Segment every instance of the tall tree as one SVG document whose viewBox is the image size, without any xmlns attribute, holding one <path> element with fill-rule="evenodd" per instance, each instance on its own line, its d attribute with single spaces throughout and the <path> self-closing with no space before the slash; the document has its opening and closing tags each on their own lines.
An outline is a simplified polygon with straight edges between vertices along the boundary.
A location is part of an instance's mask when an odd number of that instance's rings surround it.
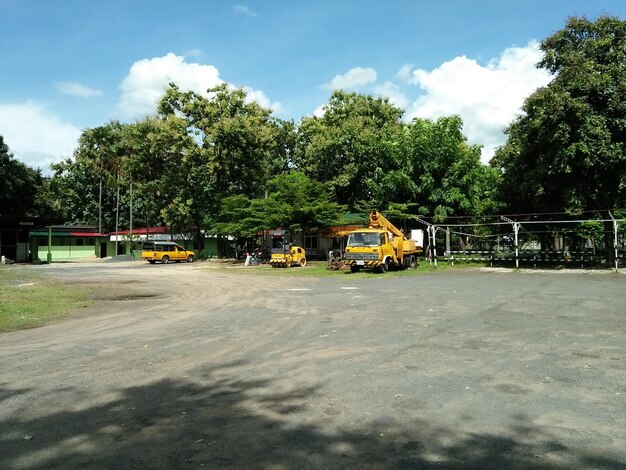
<svg viewBox="0 0 626 470">
<path fill-rule="evenodd" d="M 313 179 L 329 183 L 338 202 L 353 207 L 360 201 L 371 201 L 374 197 L 369 182 L 376 172 L 388 172 L 391 161 L 391 148 L 396 137 L 401 128 L 400 121 L 403 111 L 395 107 L 386 99 L 372 97 L 368 95 L 335 91 L 325 107 L 323 117 L 305 117 L 300 121 L 295 158 L 295 163 L 298 168 Z"/>
<path fill-rule="evenodd" d="M 498 209 L 494 191 L 497 172 L 480 162 L 480 148 L 468 144 L 462 132 L 462 120 L 459 116 L 441 117 L 436 121 L 416 118 L 409 124 L 403 125 L 403 130 L 394 143 L 387 171 L 377 169 L 370 181 L 370 187 L 380 209 L 411 203 L 407 208 L 422 215 L 433 215 L 436 221 L 440 222 L 453 215 L 481 215 Z"/>
<path fill-rule="evenodd" d="M 265 184 L 272 173 L 285 171 L 289 168 L 294 137 L 293 124 L 286 123 L 271 117 L 270 111 L 249 100 L 244 90 L 230 88 L 224 84 L 207 90 L 208 96 L 182 91 L 172 83 L 159 104 L 159 115 L 165 121 L 177 122 L 179 138 L 188 142 L 183 157 L 181 171 L 186 180 L 177 186 L 178 194 L 172 207 L 177 209 L 179 215 L 187 213 L 198 228 L 212 229 L 223 200 L 228 197 L 240 195 L 246 198 L 255 198 L 265 194 Z"/>
<path fill-rule="evenodd" d="M 508 141 L 497 153 L 492 163 L 503 175 L 502 196 L 513 210 L 529 211 L 563 211 L 578 213 L 584 210 L 608 210 L 626 206 L 626 23 L 614 17 L 602 17 L 594 21 L 583 18 L 570 18 L 564 28 L 542 42 L 541 46 L 544 56 L 538 66 L 553 72 L 554 78 L 549 85 L 536 91 L 525 102 L 522 115 L 507 129 Z M 611 230 L 607 230 L 606 244 L 610 262 L 613 254 Z"/>
<path fill-rule="evenodd" d="M 268 197 L 249 199 L 242 195 L 237 195 L 226 198 L 223 203 L 217 227 L 220 233 L 245 237 L 254 237 L 258 231 L 280 227 L 296 232 L 311 230 L 333 225 L 346 208 L 334 202 L 331 193 L 326 185 L 311 179 L 301 172 L 293 170 L 285 174 L 279 174 L 269 180 L 267 185 Z"/>
<path fill-rule="evenodd" d="M 51 184 L 56 196 L 58 206 L 68 221 L 75 223 L 86 223 L 96 225 L 104 232 L 115 230 L 117 217 L 121 220 L 122 225 L 126 225 L 128 220 L 128 211 L 119 204 L 119 198 L 125 196 L 124 161 L 129 154 L 128 124 L 112 121 L 102 126 L 85 130 L 81 135 L 73 158 L 53 165 L 54 174 Z"/>
<path fill-rule="evenodd" d="M 8 145 L 4 142 L 4 138 L 0 134 L 0 215 L 27 216 L 41 216 L 52 215 L 53 210 L 47 196 L 47 179 L 43 177 L 40 169 L 34 169 L 17 160 L 9 151 Z"/>
</svg>

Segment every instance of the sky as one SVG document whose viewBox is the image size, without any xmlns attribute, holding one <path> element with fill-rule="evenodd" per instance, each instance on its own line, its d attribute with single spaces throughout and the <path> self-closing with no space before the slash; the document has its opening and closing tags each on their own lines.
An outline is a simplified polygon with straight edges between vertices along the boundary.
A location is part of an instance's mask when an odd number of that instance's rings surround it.
<svg viewBox="0 0 626 470">
<path fill-rule="evenodd" d="M 201 94 L 208 88 L 224 82 L 247 91 L 249 99 L 273 110 L 275 117 L 297 121 L 305 116 L 320 115 L 334 88 L 385 97 L 404 110 L 403 120 L 461 115 L 469 144 L 482 145 L 482 161 L 488 162 L 496 148 L 507 141 L 503 131 L 519 113 L 525 98 L 552 79 L 546 72 L 535 67 L 541 56 L 538 43 L 563 28 L 570 16 L 585 16 L 591 20 L 606 14 L 626 19 L 625 0 L 296 0 L 286 1 L 166 0 L 0 0 L 0 134 L 16 159 L 49 173 L 49 164 L 71 157 L 81 131 L 117 120 L 130 123 L 156 112 L 155 104 L 170 81 Z"/>
</svg>

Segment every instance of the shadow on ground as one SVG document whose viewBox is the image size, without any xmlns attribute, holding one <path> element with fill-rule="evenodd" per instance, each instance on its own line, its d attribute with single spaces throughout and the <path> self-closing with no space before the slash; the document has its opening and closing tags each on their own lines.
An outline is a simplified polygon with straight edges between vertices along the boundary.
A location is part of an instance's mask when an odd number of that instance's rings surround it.
<svg viewBox="0 0 626 470">
<path fill-rule="evenodd" d="M 462 468 L 499 469 L 623 468 L 623 463 L 603 456 L 586 454 L 568 447 L 552 436 L 518 418 L 518 423 L 503 436 L 488 434 L 467 434 L 416 420 L 409 429 L 388 425 L 384 428 L 351 430 L 329 426 L 331 433 L 304 422 L 304 410 L 315 404 L 319 389 L 302 388 L 283 393 L 272 393 L 272 383 L 260 380 L 240 380 L 225 378 L 217 369 L 203 372 L 199 380 L 162 380 L 146 385 L 119 390 L 119 398 L 86 409 L 62 410 L 36 418 L 10 417 L 0 424 L 0 468 L 181 468 L 185 467 L 228 468 Z M 6 406 L 6 401 L 16 394 L 32 392 L 0 387 L 0 405 Z M 71 389 L 57 392 L 80 395 L 78 390 Z M 560 455 L 558 460 L 545 457 L 550 453 Z"/>
</svg>

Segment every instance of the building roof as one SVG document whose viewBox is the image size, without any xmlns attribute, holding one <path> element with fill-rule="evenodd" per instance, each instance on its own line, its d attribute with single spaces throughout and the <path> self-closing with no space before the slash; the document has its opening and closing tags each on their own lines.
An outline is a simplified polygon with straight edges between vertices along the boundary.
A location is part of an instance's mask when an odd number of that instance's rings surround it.
<svg viewBox="0 0 626 470">
<path fill-rule="evenodd" d="M 170 228 L 163 226 L 155 226 L 153 227 L 141 227 L 133 228 L 132 233 L 133 235 L 146 234 L 150 235 L 161 234 L 170 234 Z M 130 235 L 131 231 L 129 230 L 120 230 L 116 231 L 112 231 L 107 235 Z"/>
<path fill-rule="evenodd" d="M 56 237 L 106 237 L 107 235 L 98 232 L 96 227 L 90 226 L 68 225 L 54 225 L 50 227 L 51 236 Z M 30 236 L 43 236 L 47 237 L 49 234 L 48 227 L 38 227 L 38 230 L 30 230 Z"/>
</svg>

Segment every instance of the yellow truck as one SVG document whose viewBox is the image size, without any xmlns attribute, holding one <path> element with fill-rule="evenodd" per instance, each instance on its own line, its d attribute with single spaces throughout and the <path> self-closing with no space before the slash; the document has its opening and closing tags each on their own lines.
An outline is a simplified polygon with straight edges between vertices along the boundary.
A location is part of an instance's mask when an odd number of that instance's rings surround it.
<svg viewBox="0 0 626 470">
<path fill-rule="evenodd" d="M 306 253 L 303 247 L 289 245 L 285 245 L 284 248 L 279 251 L 273 251 L 271 255 L 270 262 L 271 266 L 276 268 L 283 267 L 283 268 L 288 267 L 297 266 L 304 267 L 306 264 Z"/>
<path fill-rule="evenodd" d="M 396 227 L 377 211 L 372 211 L 368 228 L 358 229 L 349 233 L 344 256 L 344 263 L 354 272 L 364 269 L 376 270 L 383 273 L 390 269 L 413 268 L 417 267 L 417 257 L 423 254 L 422 240 L 407 239 L 403 232 Z"/>
<path fill-rule="evenodd" d="M 272 242 L 270 265 L 275 268 L 285 268 L 295 266 L 305 267 L 306 263 L 306 252 L 304 248 L 290 244 L 287 240 L 287 231 L 283 230 L 275 230 L 271 232 Z"/>
</svg>

